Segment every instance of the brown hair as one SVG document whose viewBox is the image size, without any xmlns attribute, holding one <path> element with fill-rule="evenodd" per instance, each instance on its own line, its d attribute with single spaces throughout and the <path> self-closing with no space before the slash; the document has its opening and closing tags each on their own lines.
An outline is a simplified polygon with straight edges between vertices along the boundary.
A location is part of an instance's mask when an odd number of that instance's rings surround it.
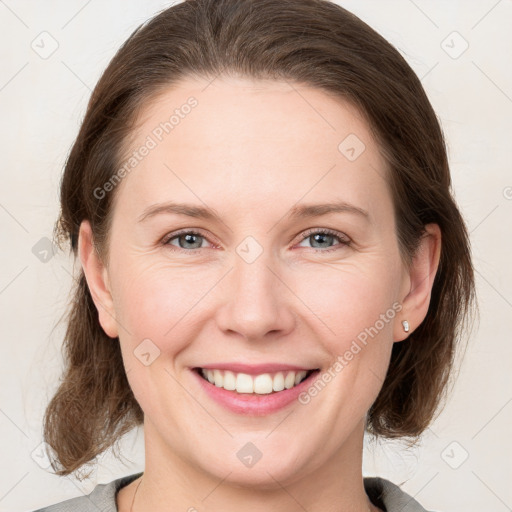
<svg viewBox="0 0 512 512">
<path fill-rule="evenodd" d="M 367 431 L 377 436 L 418 438 L 431 422 L 446 390 L 453 365 L 456 343 L 467 324 L 475 292 L 468 233 L 451 193 L 451 181 L 443 133 L 419 79 L 396 49 L 356 16 L 328 0 L 188 0 L 166 9 L 139 27 L 118 50 L 94 89 L 78 135 L 68 156 L 61 184 L 61 214 L 55 226 L 55 238 L 60 247 L 68 239 L 76 259 L 79 224 L 85 219 L 90 220 L 98 253 L 107 259 L 109 224 L 113 208 L 114 191 L 100 198 L 93 192 L 104 185 L 119 168 L 126 142 L 133 133 L 136 119 L 149 100 L 187 75 L 213 79 L 220 74 L 289 81 L 311 85 L 352 103 L 364 115 L 381 148 L 390 168 L 389 184 L 395 208 L 398 243 L 405 263 L 410 262 L 427 223 L 438 223 L 442 233 L 442 252 L 426 318 L 405 342 L 394 343 L 389 369 L 381 390 L 367 415 Z M 143 422 L 143 413 L 127 381 L 118 340 L 109 339 L 99 324 L 98 314 L 81 269 L 68 313 L 64 346 L 65 370 L 61 384 L 47 407 L 44 419 L 44 439 L 55 452 L 61 467 L 51 462 L 58 475 L 73 473 L 115 443 L 122 435 Z"/>
</svg>

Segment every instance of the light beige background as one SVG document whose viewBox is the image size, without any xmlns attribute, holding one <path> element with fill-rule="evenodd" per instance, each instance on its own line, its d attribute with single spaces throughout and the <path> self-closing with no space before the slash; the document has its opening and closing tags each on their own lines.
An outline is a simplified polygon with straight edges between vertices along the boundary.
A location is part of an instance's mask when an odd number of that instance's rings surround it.
<svg viewBox="0 0 512 512">
<path fill-rule="evenodd" d="M 396 46 L 421 78 L 446 133 L 455 192 L 471 233 L 481 312 L 457 381 L 445 409 L 425 435 L 419 448 L 407 450 L 397 441 L 375 445 L 369 438 L 365 452 L 364 474 L 387 477 L 415 497 L 426 509 L 450 512 L 505 511 L 512 509 L 512 442 L 509 434 L 512 421 L 512 342 L 509 330 L 512 310 L 512 221 L 511 124 L 512 112 L 512 0 L 447 1 L 405 0 L 340 0 L 340 4 L 357 14 Z M 44 263 L 45 237 L 50 238 L 58 209 L 58 189 L 63 163 L 80 124 L 91 90 L 115 51 L 137 26 L 171 2 L 127 0 L 76 0 L 70 1 L 0 0 L 0 109 L 1 170 L 0 205 L 0 327 L 1 331 L 0 388 L 0 511 L 28 511 L 91 491 L 94 486 L 143 469 L 143 432 L 132 431 L 120 444 L 126 461 L 124 466 L 108 453 L 98 460 L 97 471 L 85 482 L 50 474 L 40 450 L 42 417 L 46 403 L 59 382 L 63 326 L 54 328 L 67 302 L 73 264 L 67 256 L 59 253 Z"/>
</svg>

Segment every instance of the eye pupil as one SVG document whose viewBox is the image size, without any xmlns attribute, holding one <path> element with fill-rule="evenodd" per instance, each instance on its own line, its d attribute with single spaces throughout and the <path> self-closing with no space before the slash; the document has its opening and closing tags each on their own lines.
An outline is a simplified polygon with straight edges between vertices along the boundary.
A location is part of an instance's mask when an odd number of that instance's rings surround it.
<svg viewBox="0 0 512 512">
<path fill-rule="evenodd" d="M 313 235 L 312 236 L 316 243 L 317 242 L 321 244 L 325 244 L 327 238 L 327 243 L 330 241 L 328 240 L 333 238 L 333 235 L 331 235 L 324 233 L 318 233 Z"/>
<path fill-rule="evenodd" d="M 186 244 L 190 244 L 194 245 L 194 239 L 197 238 L 202 238 L 200 237 L 202 236 L 190 233 L 189 233 L 187 234 L 181 235 L 180 239 L 181 238 L 184 238 Z M 195 244 L 199 248 L 201 244 L 200 240 L 198 245 L 197 240 Z M 187 248 L 189 248 L 188 245 Z"/>
</svg>

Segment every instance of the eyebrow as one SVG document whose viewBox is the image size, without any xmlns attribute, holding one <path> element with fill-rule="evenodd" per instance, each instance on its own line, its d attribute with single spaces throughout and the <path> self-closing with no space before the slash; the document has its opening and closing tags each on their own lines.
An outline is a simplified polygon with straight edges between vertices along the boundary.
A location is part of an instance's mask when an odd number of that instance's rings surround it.
<svg viewBox="0 0 512 512">
<path fill-rule="evenodd" d="M 222 222 L 219 214 L 212 208 L 185 203 L 167 202 L 152 205 L 144 210 L 142 214 L 138 218 L 137 222 L 141 222 L 160 214 L 174 214 L 215 221 Z M 369 215 L 367 211 L 359 207 L 343 201 L 318 204 L 302 204 L 294 206 L 290 210 L 285 216 L 288 220 L 317 217 L 332 213 L 349 213 L 361 216 L 369 220 Z"/>
</svg>

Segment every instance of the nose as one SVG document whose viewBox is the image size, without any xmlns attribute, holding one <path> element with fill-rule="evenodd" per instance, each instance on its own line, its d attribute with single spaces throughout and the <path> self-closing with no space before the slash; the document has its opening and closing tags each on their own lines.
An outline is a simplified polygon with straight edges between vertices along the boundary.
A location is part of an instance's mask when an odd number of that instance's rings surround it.
<svg viewBox="0 0 512 512">
<path fill-rule="evenodd" d="M 217 325 L 225 333 L 236 333 L 249 341 L 255 341 L 284 336 L 294 329 L 296 318 L 293 311 L 293 294 L 278 274 L 275 269 L 271 268 L 272 260 L 263 253 L 256 260 L 250 263 L 237 255 L 234 259 L 234 267 L 226 278 L 226 283 L 222 288 L 226 298 L 217 312 Z"/>
</svg>

